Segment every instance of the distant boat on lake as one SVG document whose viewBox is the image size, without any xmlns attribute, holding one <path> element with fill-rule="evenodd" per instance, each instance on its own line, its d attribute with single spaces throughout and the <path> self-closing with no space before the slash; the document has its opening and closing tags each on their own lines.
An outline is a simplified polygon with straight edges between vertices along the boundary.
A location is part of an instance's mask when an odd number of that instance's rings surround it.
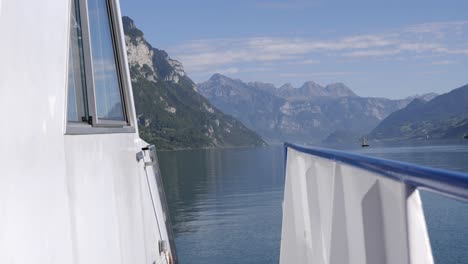
<svg viewBox="0 0 468 264">
<path fill-rule="evenodd" d="M 366 137 L 363 137 L 362 139 L 361 146 L 364 147 L 369 147 L 370 146 L 367 141 Z"/>
</svg>

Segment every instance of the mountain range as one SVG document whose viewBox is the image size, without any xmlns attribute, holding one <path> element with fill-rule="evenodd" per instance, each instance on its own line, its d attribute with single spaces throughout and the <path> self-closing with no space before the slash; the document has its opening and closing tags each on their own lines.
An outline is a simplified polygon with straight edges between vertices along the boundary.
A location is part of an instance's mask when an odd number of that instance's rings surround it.
<svg viewBox="0 0 468 264">
<path fill-rule="evenodd" d="M 369 135 L 370 139 L 387 140 L 418 139 L 436 139 L 459 138 L 463 137 L 465 133 L 468 133 L 468 85 L 466 85 L 436 97 L 430 101 L 426 101 L 416 98 L 409 105 L 402 109 L 391 114 L 376 127 Z"/>
<path fill-rule="evenodd" d="M 223 113 L 215 107 L 204 97 L 197 92 L 197 86 L 186 74 L 181 63 L 170 58 L 168 54 L 164 51 L 153 47 L 145 40 L 143 32 L 136 27 L 132 19 L 123 16 L 123 21 L 129 66 L 132 80 L 132 85 L 140 135 L 144 140 L 155 145 L 160 149 L 194 148 L 238 146 L 256 146 L 265 144 L 261 137 L 233 117 Z"/>
<path fill-rule="evenodd" d="M 310 80 L 298 88 L 288 83 L 278 87 L 272 84 L 260 82 L 246 82 L 219 74 L 215 74 L 208 80 L 197 85 L 186 75 L 181 62 L 170 58 L 166 51 L 155 48 L 145 40 L 143 32 L 137 28 L 131 18 L 123 17 L 126 44 L 140 135 L 145 140 L 156 145 L 160 149 L 248 146 L 266 145 L 265 140 L 271 143 L 278 143 L 286 141 L 301 143 L 344 143 L 355 142 L 364 135 L 373 140 L 389 140 L 443 138 L 459 138 L 468 132 L 468 84 L 443 95 L 431 94 L 418 95 L 396 100 L 383 98 L 361 97 L 343 83 L 334 83 L 322 86 Z"/>
<path fill-rule="evenodd" d="M 320 142 L 332 135 L 344 130 L 353 135 L 365 135 L 375 127 L 390 114 L 408 105 L 415 98 L 408 98 L 397 100 L 382 98 L 361 97 L 357 95 L 343 83 L 335 83 L 323 86 L 313 82 L 306 82 L 300 87 L 296 88 L 289 84 L 278 87 L 268 83 L 254 82 L 248 83 L 219 74 L 214 74 L 209 80 L 197 85 L 200 93 L 210 100 L 220 110 L 237 118 L 260 135 L 266 140 L 273 143 L 277 142 L 290 141 L 302 143 L 315 143 Z M 415 97 L 423 100 L 430 100 L 437 94 L 429 94 Z"/>
</svg>

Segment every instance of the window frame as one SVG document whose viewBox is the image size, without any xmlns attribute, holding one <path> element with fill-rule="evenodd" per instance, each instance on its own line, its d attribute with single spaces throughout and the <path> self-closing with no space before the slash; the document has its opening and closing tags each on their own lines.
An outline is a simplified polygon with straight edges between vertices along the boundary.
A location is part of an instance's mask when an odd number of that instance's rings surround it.
<svg viewBox="0 0 468 264">
<path fill-rule="evenodd" d="M 84 63 L 85 85 L 78 89 L 86 89 L 87 99 L 82 98 L 81 102 L 86 101 L 88 113 L 88 120 L 78 121 L 69 121 L 66 113 L 66 129 L 65 134 L 75 135 L 80 134 L 126 133 L 135 133 L 136 131 L 133 116 L 134 116 L 131 99 L 131 84 L 127 67 L 125 43 L 122 28 L 122 22 L 120 18 L 120 12 L 118 4 L 116 0 L 101 0 L 106 2 L 111 34 L 115 64 L 118 78 L 124 121 L 99 119 L 97 113 L 95 89 L 91 42 L 89 23 L 88 0 L 69 0 L 69 24 L 71 20 L 72 1 L 77 1 L 76 3 L 80 13 L 80 21 L 77 21 L 81 27 Z M 70 35 L 70 24 L 68 30 L 68 47 L 67 54 L 69 54 L 71 46 Z M 65 110 L 68 111 L 68 82 L 67 80 L 66 104 Z M 67 62 L 67 79 L 68 79 L 69 64 Z M 86 106 L 77 106 L 85 109 Z M 81 103 L 77 101 L 77 105 Z"/>
</svg>

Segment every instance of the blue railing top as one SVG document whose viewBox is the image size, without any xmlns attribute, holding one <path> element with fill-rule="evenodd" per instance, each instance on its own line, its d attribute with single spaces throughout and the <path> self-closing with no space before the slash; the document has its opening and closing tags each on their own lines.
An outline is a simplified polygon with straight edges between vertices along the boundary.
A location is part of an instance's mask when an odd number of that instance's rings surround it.
<svg viewBox="0 0 468 264">
<path fill-rule="evenodd" d="M 371 171 L 390 178 L 403 182 L 408 185 L 433 191 L 461 200 L 468 201 L 468 174 L 448 170 L 438 169 L 402 162 L 378 158 L 340 151 L 315 147 L 308 147 L 300 146 L 288 143 L 285 143 L 285 159 L 287 159 L 287 149 L 290 148 L 300 152 L 306 153 L 323 158 L 336 161 L 366 170 Z"/>
</svg>

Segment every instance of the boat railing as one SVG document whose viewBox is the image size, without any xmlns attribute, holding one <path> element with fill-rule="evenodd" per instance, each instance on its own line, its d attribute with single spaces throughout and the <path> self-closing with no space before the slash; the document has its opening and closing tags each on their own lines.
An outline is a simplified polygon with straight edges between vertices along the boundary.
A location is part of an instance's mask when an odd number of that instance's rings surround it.
<svg viewBox="0 0 468 264">
<path fill-rule="evenodd" d="M 468 175 L 463 173 L 425 167 L 408 163 L 393 161 L 334 150 L 312 147 L 305 147 L 286 143 L 285 148 L 285 185 L 280 263 L 433 263 L 432 252 L 428 236 L 419 189 L 424 189 L 464 201 L 468 201 Z"/>
</svg>

